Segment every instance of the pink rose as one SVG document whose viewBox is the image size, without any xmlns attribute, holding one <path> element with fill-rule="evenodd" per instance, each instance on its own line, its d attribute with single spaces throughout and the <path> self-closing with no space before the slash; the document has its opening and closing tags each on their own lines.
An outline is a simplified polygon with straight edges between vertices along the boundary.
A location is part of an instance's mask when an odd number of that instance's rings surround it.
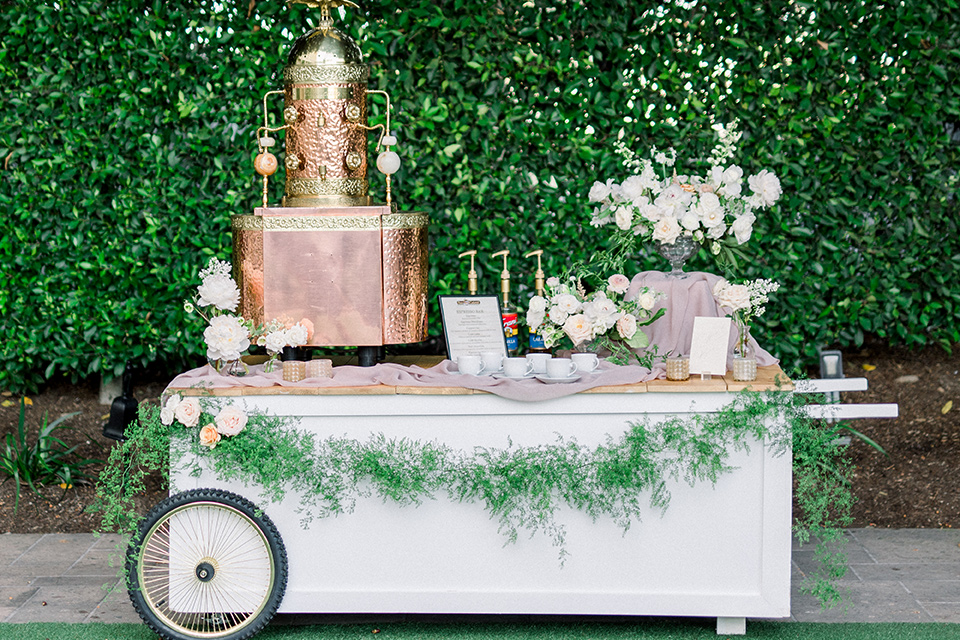
<svg viewBox="0 0 960 640">
<path fill-rule="evenodd" d="M 627 340 L 633 337 L 637 329 L 637 321 L 636 317 L 630 314 L 625 314 L 617 321 L 616 325 L 617 331 L 621 338 Z"/>
<path fill-rule="evenodd" d="M 619 294 L 626 292 L 630 285 L 630 281 L 624 274 L 616 274 L 608 278 L 608 287 L 609 291 Z"/>
<path fill-rule="evenodd" d="M 214 425 L 210 424 L 201 428 L 199 434 L 200 444 L 211 449 L 215 448 L 221 438 Z"/>
<path fill-rule="evenodd" d="M 585 315 L 581 314 L 578 314 L 569 316 L 563 325 L 563 330 L 573 343 L 577 345 L 593 338 L 593 331 L 591 323 Z"/>
<path fill-rule="evenodd" d="M 194 397 L 189 397 L 182 400 L 177 406 L 174 411 L 174 418 L 186 427 L 194 427 L 198 424 L 201 412 L 198 400 Z"/>
<path fill-rule="evenodd" d="M 220 434 L 227 436 L 234 436 L 240 433 L 244 428 L 247 422 L 247 415 L 241 410 L 236 407 L 231 405 L 221 410 L 215 418 L 216 427 Z"/>
</svg>

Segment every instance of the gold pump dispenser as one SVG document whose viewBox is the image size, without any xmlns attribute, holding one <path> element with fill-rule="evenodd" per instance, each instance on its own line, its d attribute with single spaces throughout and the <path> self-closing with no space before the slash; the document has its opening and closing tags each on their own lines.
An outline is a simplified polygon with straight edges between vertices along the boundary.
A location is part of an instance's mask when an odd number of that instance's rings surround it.
<svg viewBox="0 0 960 640">
<path fill-rule="evenodd" d="M 537 268 L 535 274 L 535 292 L 537 296 L 545 297 L 545 274 L 542 268 L 542 260 L 543 250 L 537 249 L 524 254 L 525 259 L 536 255 L 537 261 Z M 545 346 L 544 340 L 542 334 L 533 329 L 529 329 L 528 338 L 528 353 L 551 353 L 550 349 Z"/>
<path fill-rule="evenodd" d="M 468 273 L 468 293 L 471 295 L 477 295 L 478 291 L 478 276 L 475 267 L 475 257 L 478 251 L 474 250 L 469 250 L 459 254 L 458 258 L 462 258 L 466 256 L 470 256 L 470 269 Z"/>
<path fill-rule="evenodd" d="M 494 258 L 503 256 L 503 269 L 501 273 L 501 313 L 508 354 L 510 356 L 516 356 L 520 354 L 518 317 L 518 312 L 516 308 L 510 301 L 510 274 L 508 268 L 508 258 L 510 251 L 506 249 L 492 254 Z"/>
</svg>

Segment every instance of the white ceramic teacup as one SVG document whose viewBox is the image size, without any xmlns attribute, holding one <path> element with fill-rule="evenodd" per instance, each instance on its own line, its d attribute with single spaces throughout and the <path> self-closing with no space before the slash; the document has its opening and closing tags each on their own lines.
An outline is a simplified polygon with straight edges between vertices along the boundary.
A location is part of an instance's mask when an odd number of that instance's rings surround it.
<svg viewBox="0 0 960 640">
<path fill-rule="evenodd" d="M 547 353 L 532 353 L 526 355 L 526 360 L 532 363 L 532 372 L 536 374 L 542 374 L 546 373 L 546 363 L 551 359 L 551 355 Z"/>
<path fill-rule="evenodd" d="M 478 375 L 482 368 L 482 360 L 480 355 L 461 355 L 457 357 L 457 362 L 458 370 L 463 374 L 474 375 Z"/>
<path fill-rule="evenodd" d="M 509 357 L 503 360 L 503 374 L 508 377 L 519 378 L 524 376 L 531 372 L 533 367 L 533 363 L 522 357 Z"/>
<path fill-rule="evenodd" d="M 575 353 L 571 355 L 572 361 L 577 364 L 578 371 L 590 373 L 596 370 L 599 365 L 599 357 L 594 353 Z"/>
<path fill-rule="evenodd" d="M 499 371 L 503 365 L 504 356 L 502 353 L 494 351 L 486 351 L 481 354 L 482 363 L 484 371 L 491 372 Z"/>
<path fill-rule="evenodd" d="M 555 379 L 561 379 L 571 377 L 577 370 L 577 365 L 569 358 L 552 358 L 546 362 L 546 372 L 549 377 Z"/>
</svg>

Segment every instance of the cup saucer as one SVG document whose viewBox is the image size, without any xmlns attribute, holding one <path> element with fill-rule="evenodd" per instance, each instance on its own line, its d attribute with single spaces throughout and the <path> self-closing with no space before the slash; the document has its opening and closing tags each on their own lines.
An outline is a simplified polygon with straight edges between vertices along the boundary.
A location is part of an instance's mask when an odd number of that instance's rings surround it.
<svg viewBox="0 0 960 640">
<path fill-rule="evenodd" d="M 496 373 L 492 375 L 493 378 L 498 379 L 521 380 L 533 378 L 536 374 L 529 373 L 519 376 L 510 376 L 504 373 Z"/>
<path fill-rule="evenodd" d="M 545 374 L 539 374 L 534 377 L 542 382 L 547 384 L 570 383 L 579 380 L 582 376 L 575 374 L 565 377 L 559 378 L 552 378 Z"/>
</svg>

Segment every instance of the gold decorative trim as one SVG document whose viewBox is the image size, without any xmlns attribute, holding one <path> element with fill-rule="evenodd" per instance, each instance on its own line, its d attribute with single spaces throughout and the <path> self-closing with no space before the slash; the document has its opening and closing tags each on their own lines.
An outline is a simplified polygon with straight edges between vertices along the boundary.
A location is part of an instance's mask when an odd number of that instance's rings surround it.
<svg viewBox="0 0 960 640">
<path fill-rule="evenodd" d="M 349 100 L 353 98 L 354 92 L 353 86 L 344 86 L 304 87 L 294 86 L 292 89 L 292 100 Z"/>
<path fill-rule="evenodd" d="M 387 214 L 382 216 L 382 229 L 412 229 L 428 227 L 429 223 L 429 217 L 426 213 L 412 212 L 410 213 L 397 213 Z"/>
<path fill-rule="evenodd" d="M 268 231 L 307 231 L 326 230 L 349 231 L 375 231 L 380 230 L 380 216 L 263 216 L 263 230 Z"/>
<path fill-rule="evenodd" d="M 323 195 L 367 196 L 368 191 L 368 181 L 364 179 L 348 178 L 333 179 L 305 178 L 288 178 L 286 182 L 285 193 L 288 197 Z"/>
<path fill-rule="evenodd" d="M 262 220 L 262 216 L 253 215 L 240 214 L 231 216 L 232 229 L 236 231 L 261 230 L 263 229 Z"/>
<path fill-rule="evenodd" d="M 283 71 L 283 80 L 287 83 L 324 83 L 328 82 L 341 83 L 365 83 L 369 78 L 370 69 L 368 65 L 297 65 L 285 67 Z"/>
<path fill-rule="evenodd" d="M 321 195 L 323 196 L 318 196 L 296 197 L 286 198 L 284 206 L 289 207 L 339 207 L 372 206 L 372 199 L 368 196 Z"/>
</svg>

